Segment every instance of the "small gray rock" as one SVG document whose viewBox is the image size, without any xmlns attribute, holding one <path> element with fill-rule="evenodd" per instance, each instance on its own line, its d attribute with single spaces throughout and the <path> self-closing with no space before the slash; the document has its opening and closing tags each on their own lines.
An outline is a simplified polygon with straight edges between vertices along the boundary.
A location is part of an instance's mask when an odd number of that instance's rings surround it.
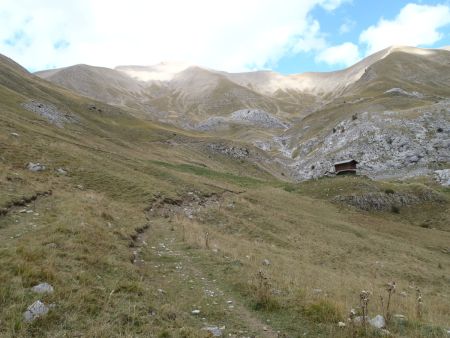
<svg viewBox="0 0 450 338">
<path fill-rule="evenodd" d="M 270 261 L 268 259 L 264 259 L 262 262 L 263 265 L 269 266 L 270 265 Z"/>
<path fill-rule="evenodd" d="M 68 172 L 66 172 L 68 171 L 62 168 L 59 168 L 55 171 L 60 175 L 67 175 Z"/>
<path fill-rule="evenodd" d="M 42 163 L 37 163 L 29 162 L 27 165 L 27 169 L 33 172 L 45 171 L 44 170 L 46 169 L 45 165 L 40 164 Z"/>
<path fill-rule="evenodd" d="M 23 313 L 23 317 L 26 322 L 30 322 L 48 313 L 49 309 L 44 303 L 39 300 L 35 302 L 27 308 L 27 310 Z"/>
<path fill-rule="evenodd" d="M 36 293 L 53 293 L 54 291 L 54 290 L 53 286 L 47 283 L 41 283 L 31 288 L 32 291 Z"/>
<path fill-rule="evenodd" d="M 10 135 L 15 137 L 19 137 L 19 134 L 14 132 L 13 132 L 11 133 L 10 134 Z"/>
</svg>

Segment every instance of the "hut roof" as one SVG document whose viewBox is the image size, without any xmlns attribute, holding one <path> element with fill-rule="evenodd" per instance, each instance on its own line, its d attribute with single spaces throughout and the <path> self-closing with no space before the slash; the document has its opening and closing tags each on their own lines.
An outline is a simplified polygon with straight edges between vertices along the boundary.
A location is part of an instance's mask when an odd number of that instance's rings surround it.
<svg viewBox="0 0 450 338">
<path fill-rule="evenodd" d="M 346 160 L 345 160 L 334 163 L 334 165 L 339 165 L 349 163 L 353 163 L 357 164 L 359 162 L 353 159 L 348 159 Z"/>
</svg>

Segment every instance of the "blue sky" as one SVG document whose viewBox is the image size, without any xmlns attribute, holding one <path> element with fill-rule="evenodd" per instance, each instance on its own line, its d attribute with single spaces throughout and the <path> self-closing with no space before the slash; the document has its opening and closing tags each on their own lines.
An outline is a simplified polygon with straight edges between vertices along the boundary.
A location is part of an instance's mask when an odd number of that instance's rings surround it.
<svg viewBox="0 0 450 338">
<path fill-rule="evenodd" d="M 12 58 L 31 71 L 72 65 L 81 63 L 109 67 L 134 64 L 148 65 L 166 61 L 180 61 L 211 68 L 229 71 L 241 71 L 269 69 L 284 73 L 298 73 L 308 71 L 327 71 L 341 69 L 351 65 L 367 55 L 394 44 L 434 48 L 450 45 L 450 0 L 424 0 L 420 1 L 386 0 L 371 1 L 365 0 L 230 0 L 224 1 L 202 0 L 94 0 L 61 1 L 57 0 L 1 0 L 0 13 L 0 52 Z"/>
<path fill-rule="evenodd" d="M 327 11 L 321 7 L 317 7 L 311 12 L 311 16 L 318 20 L 322 31 L 326 37 L 332 44 L 337 45 L 350 42 L 358 45 L 360 33 L 371 26 L 376 25 L 382 19 L 393 21 L 397 17 L 401 10 L 409 4 L 416 4 L 424 6 L 435 6 L 440 5 L 449 6 L 449 1 L 418 1 L 414 2 L 402 0 L 355 1 L 357 0 L 345 4 L 334 11 Z M 341 63 L 335 64 L 331 64 L 315 60 L 317 55 L 316 50 L 308 53 L 295 54 L 291 53 L 284 56 L 274 65 L 273 69 L 279 72 L 286 73 L 292 73 L 310 71 L 330 71 L 340 69 L 347 65 Z M 433 43 L 416 44 L 417 47 L 437 48 L 450 45 L 450 23 L 439 27 L 438 31 L 442 34 L 442 37 Z M 428 23 L 423 23 L 417 22 L 417 25 L 427 25 Z M 361 57 L 367 55 L 362 52 Z"/>
</svg>

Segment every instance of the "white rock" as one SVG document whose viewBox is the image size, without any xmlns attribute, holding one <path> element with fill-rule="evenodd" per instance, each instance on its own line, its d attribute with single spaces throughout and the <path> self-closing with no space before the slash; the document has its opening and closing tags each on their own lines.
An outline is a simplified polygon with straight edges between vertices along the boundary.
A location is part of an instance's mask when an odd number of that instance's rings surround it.
<svg viewBox="0 0 450 338">
<path fill-rule="evenodd" d="M 54 291 L 54 290 L 53 286 L 47 283 L 41 283 L 37 285 L 36 285 L 31 288 L 32 291 L 36 293 L 53 293 Z"/>
<path fill-rule="evenodd" d="M 407 320 L 406 316 L 405 316 L 401 314 L 395 314 L 394 313 L 393 318 L 399 321 L 405 321 Z"/>
<path fill-rule="evenodd" d="M 384 328 L 386 324 L 384 317 L 380 315 L 378 315 L 373 318 L 369 320 L 369 324 L 374 327 L 378 329 Z"/>
<path fill-rule="evenodd" d="M 39 300 L 38 300 L 28 307 L 26 311 L 24 312 L 23 317 L 26 322 L 30 322 L 48 313 L 49 309 L 44 303 Z"/>
<path fill-rule="evenodd" d="M 63 175 L 67 175 L 68 172 L 64 169 L 63 168 L 59 168 L 56 170 L 58 174 Z"/>
<path fill-rule="evenodd" d="M 434 172 L 436 176 L 436 180 L 443 186 L 450 186 L 450 169 L 444 169 L 442 170 L 438 170 L 434 171 Z"/>
<path fill-rule="evenodd" d="M 196 315 L 200 314 L 200 310 L 196 309 L 194 311 L 193 309 L 191 313 L 195 315 Z"/>
<path fill-rule="evenodd" d="M 43 171 L 47 168 L 45 166 L 39 163 L 37 163 L 29 162 L 27 165 L 27 169 L 33 172 L 36 172 Z"/>
<path fill-rule="evenodd" d="M 222 329 L 216 326 L 208 326 L 201 329 L 208 332 L 214 337 L 221 337 L 222 335 Z"/>
<path fill-rule="evenodd" d="M 19 134 L 14 132 L 13 132 L 11 133 L 10 134 L 10 135 L 15 137 L 19 137 Z"/>
<path fill-rule="evenodd" d="M 342 327 L 341 328 L 346 326 L 346 324 L 345 323 L 340 321 L 339 323 L 338 321 L 338 327 Z"/>
</svg>

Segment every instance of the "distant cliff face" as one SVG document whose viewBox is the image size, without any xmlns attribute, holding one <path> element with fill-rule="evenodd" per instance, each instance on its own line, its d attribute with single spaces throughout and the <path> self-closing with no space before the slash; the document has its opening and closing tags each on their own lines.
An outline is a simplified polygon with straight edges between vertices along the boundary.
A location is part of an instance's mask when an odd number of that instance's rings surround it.
<svg viewBox="0 0 450 338">
<path fill-rule="evenodd" d="M 360 173 L 373 177 L 395 177 L 399 178 L 411 175 L 429 174 L 442 165 L 450 163 L 450 99 L 426 107 L 398 112 L 392 111 L 366 112 L 340 122 L 332 128 L 310 139 L 306 139 L 295 147 L 292 152 L 296 152 L 293 162 L 295 178 L 306 179 L 322 176 L 331 170 L 333 163 L 343 159 L 354 158 L 359 162 L 358 167 Z"/>
</svg>

